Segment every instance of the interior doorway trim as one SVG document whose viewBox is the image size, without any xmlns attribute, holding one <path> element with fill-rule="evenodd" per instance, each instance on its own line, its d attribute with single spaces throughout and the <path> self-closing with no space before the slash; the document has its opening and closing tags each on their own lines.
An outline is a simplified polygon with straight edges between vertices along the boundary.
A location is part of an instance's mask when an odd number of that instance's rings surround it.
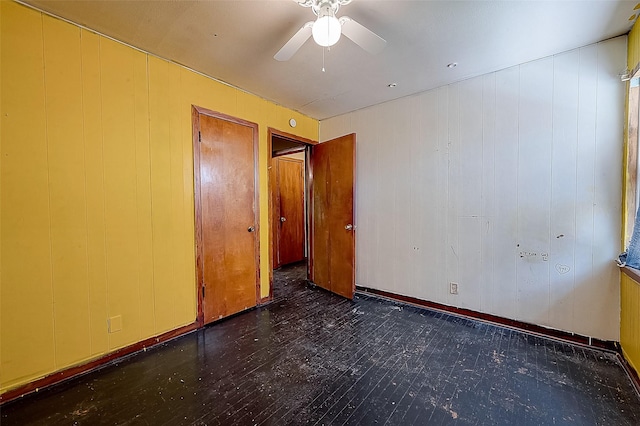
<svg viewBox="0 0 640 426">
<path fill-rule="evenodd" d="M 255 257 L 257 266 L 255 287 L 256 305 L 260 304 L 260 237 L 259 170 L 259 138 L 258 125 L 252 122 L 197 106 L 192 104 L 192 129 L 194 169 L 194 196 L 196 263 L 197 325 L 202 328 L 205 324 L 203 303 L 204 273 L 203 262 L 204 264 L 201 196 L 200 155 L 200 115 L 204 115 L 249 127 L 253 129 L 254 177 L 254 217 L 256 241 L 255 246 Z"/>
<path fill-rule="evenodd" d="M 306 151 L 306 146 L 299 146 L 301 147 L 290 148 L 277 151 L 274 153 L 272 150 L 272 158 L 281 156 L 285 156 L 291 154 L 293 154 Z"/>
<path fill-rule="evenodd" d="M 306 138 L 282 131 L 269 127 L 267 141 L 268 163 L 268 192 L 269 242 L 269 257 L 268 261 L 269 267 L 269 295 L 259 301 L 262 303 L 267 303 L 273 299 L 273 260 L 274 254 L 273 250 L 274 232 L 273 226 L 271 226 L 271 220 L 273 212 L 273 204 L 272 200 L 273 188 L 272 163 L 273 155 L 272 151 L 273 149 L 272 140 L 274 136 L 300 144 L 304 146 L 306 152 L 305 167 L 306 183 L 305 194 L 308 199 L 312 176 L 310 176 L 310 170 L 308 166 L 309 156 L 309 151 L 306 147 L 318 144 L 318 141 Z M 310 240 L 311 236 L 309 230 L 307 230 L 307 244 L 310 244 Z M 310 224 L 310 213 L 308 210 L 306 220 Z M 312 261 L 309 257 L 308 262 Z"/>
</svg>

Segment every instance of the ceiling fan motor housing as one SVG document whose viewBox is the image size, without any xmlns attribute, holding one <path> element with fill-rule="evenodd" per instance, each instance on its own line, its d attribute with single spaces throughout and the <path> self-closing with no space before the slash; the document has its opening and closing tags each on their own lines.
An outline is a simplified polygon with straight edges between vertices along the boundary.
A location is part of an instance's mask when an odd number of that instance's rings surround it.
<svg viewBox="0 0 640 426">
<path fill-rule="evenodd" d="M 353 0 L 293 0 L 301 6 L 306 7 L 311 7 L 316 15 L 318 15 L 320 10 L 327 4 L 329 5 L 335 14 L 340 6 L 348 5 Z"/>
</svg>

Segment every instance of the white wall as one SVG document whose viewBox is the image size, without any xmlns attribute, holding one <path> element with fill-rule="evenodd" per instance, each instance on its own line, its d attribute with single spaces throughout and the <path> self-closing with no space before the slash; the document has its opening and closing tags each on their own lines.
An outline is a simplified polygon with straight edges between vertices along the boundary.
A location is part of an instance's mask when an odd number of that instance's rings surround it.
<svg viewBox="0 0 640 426">
<path fill-rule="evenodd" d="M 357 134 L 356 222 L 357 226 L 357 285 L 479 311 L 608 340 L 619 340 L 619 272 L 613 261 L 619 251 L 621 207 L 621 180 L 625 86 L 617 75 L 626 66 L 626 36 L 618 38 L 322 121 L 319 134 L 322 141 L 353 132 Z M 449 281 L 459 282 L 459 295 L 449 295 Z"/>
</svg>

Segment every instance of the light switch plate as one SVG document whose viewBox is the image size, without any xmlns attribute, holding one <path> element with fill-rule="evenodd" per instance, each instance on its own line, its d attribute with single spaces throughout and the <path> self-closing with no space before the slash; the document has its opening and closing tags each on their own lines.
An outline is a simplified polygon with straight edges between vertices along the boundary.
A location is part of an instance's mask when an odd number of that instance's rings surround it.
<svg viewBox="0 0 640 426">
<path fill-rule="evenodd" d="M 109 333 L 112 333 L 117 332 L 122 330 L 122 319 L 121 315 L 117 315 L 119 316 L 115 316 L 108 319 L 108 329 Z"/>
</svg>

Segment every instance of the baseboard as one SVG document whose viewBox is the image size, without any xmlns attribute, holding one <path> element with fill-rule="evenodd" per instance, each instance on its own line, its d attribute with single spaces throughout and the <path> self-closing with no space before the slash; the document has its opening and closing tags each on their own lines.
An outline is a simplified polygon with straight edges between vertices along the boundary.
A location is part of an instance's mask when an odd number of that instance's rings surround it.
<svg viewBox="0 0 640 426">
<path fill-rule="evenodd" d="M 357 291 L 364 294 L 372 294 L 380 297 L 461 316 L 552 338 L 617 352 L 621 363 L 627 372 L 639 394 L 640 394 L 640 379 L 637 373 L 626 360 L 617 342 L 607 341 L 564 331 L 546 328 L 541 326 L 462 308 L 460 308 L 379 290 L 358 286 Z M 183 335 L 198 329 L 198 322 L 196 322 L 142 341 L 120 349 L 81 365 L 70 367 L 21 386 L 11 389 L 0 395 L 0 405 L 5 403 L 96 370 L 117 361 L 126 356 Z"/>
<path fill-rule="evenodd" d="M 635 369 L 627 359 L 625 355 L 624 350 L 621 350 L 618 354 L 618 358 L 620 363 L 623 367 L 625 371 L 630 379 L 635 389 L 640 397 L 640 378 L 637 371 Z"/>
<path fill-rule="evenodd" d="M 2 404 L 41 390 L 88 373 L 104 367 L 109 364 L 115 362 L 128 355 L 141 351 L 198 329 L 198 322 L 197 322 L 169 331 L 157 336 L 149 338 L 120 349 L 80 365 L 70 367 L 53 373 L 44 377 L 9 390 L 0 395 L 0 404 Z"/>
<path fill-rule="evenodd" d="M 414 305 L 486 322 L 555 339 L 611 351 L 620 353 L 620 346 L 618 342 L 604 340 L 565 331 L 548 328 L 538 325 L 480 312 L 415 298 L 410 296 L 406 296 L 380 290 L 357 286 L 357 291 L 366 294 L 372 294 L 381 297 Z"/>
</svg>

